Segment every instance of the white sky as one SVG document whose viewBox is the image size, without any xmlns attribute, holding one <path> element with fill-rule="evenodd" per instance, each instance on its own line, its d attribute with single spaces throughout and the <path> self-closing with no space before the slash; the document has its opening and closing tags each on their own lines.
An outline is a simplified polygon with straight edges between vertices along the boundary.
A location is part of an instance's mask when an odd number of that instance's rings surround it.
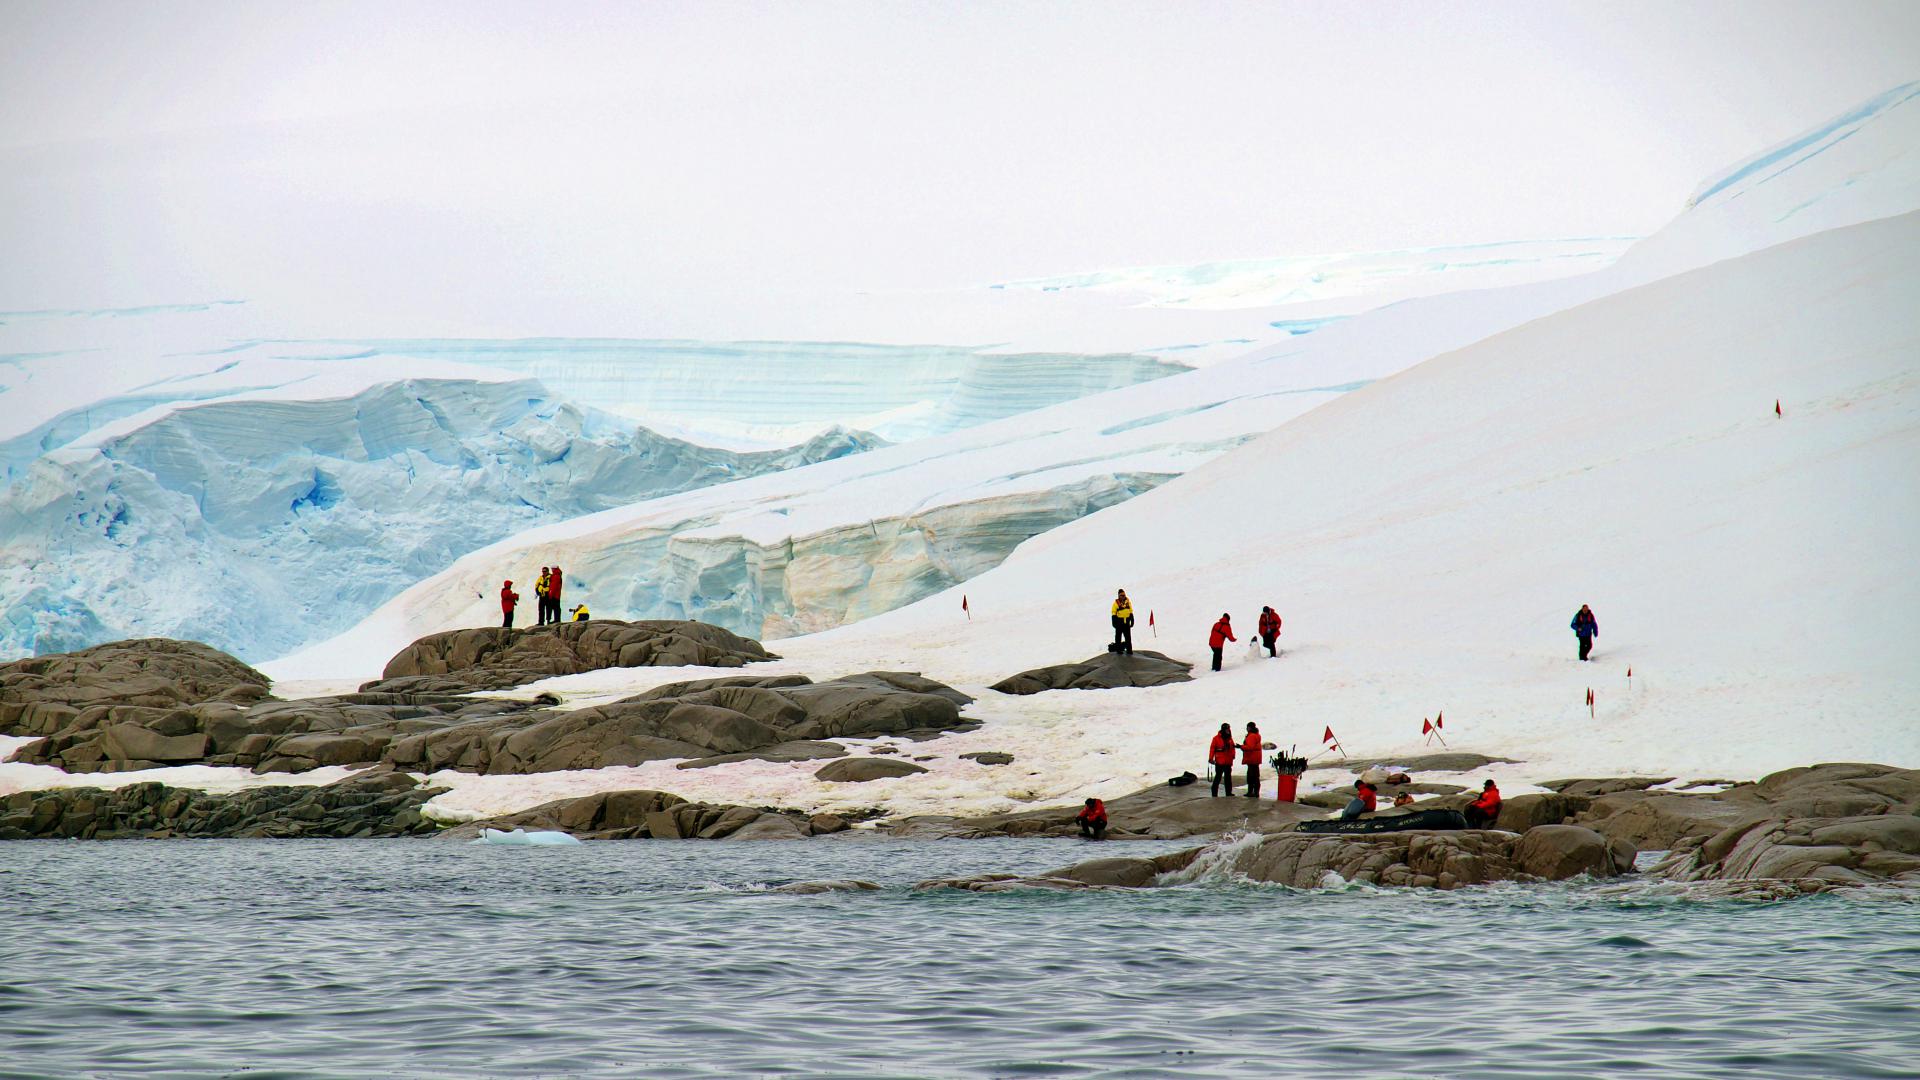
<svg viewBox="0 0 1920 1080">
<path fill-rule="evenodd" d="M 247 298 L 290 334 L 864 337 L 841 303 L 853 291 L 943 288 L 1112 266 L 1537 237 L 1637 234 L 1659 227 L 1703 176 L 1920 73 L 1920 3 L 1408 4 L 502 4 L 0 3 L 0 310 Z"/>
</svg>

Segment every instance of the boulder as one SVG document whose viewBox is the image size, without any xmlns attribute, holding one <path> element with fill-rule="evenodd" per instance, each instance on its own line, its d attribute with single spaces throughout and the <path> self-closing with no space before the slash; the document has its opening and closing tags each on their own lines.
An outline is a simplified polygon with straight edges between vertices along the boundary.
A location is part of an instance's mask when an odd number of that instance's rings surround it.
<svg viewBox="0 0 1920 1080">
<path fill-rule="evenodd" d="M 813 774 L 816 779 L 827 782 L 857 783 L 928 772 L 925 768 L 910 762 L 870 757 L 850 757 L 834 761 Z"/>
<path fill-rule="evenodd" d="M 1009 677 L 993 685 L 991 689 L 1005 694 L 1026 695 L 1061 689 L 1109 689 L 1127 687 L 1152 687 L 1191 681 L 1191 663 L 1179 661 L 1158 652 L 1139 651 L 1129 655 L 1105 653 L 1081 662 L 1031 669 Z"/>
<path fill-rule="evenodd" d="M 446 632 L 419 639 L 394 656 L 386 666 L 381 679 L 362 686 L 362 691 L 467 691 L 505 689 L 552 677 L 614 667 L 667 666 L 739 667 L 748 663 L 777 659 L 757 642 L 709 624 L 682 620 L 592 620 L 518 629 L 491 627 Z"/>
<path fill-rule="evenodd" d="M 778 743 L 762 749 L 690 759 L 676 764 L 677 769 L 701 769 L 746 760 L 759 760 L 773 762 L 791 762 L 843 757 L 847 754 L 846 747 L 834 742 L 804 740 Z"/>
<path fill-rule="evenodd" d="M 1641 789 L 1623 789 L 1594 799 L 1588 808 L 1574 818 L 1577 823 L 1633 845 L 1638 850 L 1670 850 L 1684 838 L 1709 836 L 1752 814 L 1752 803 L 1729 800 L 1715 795 L 1649 792 Z"/>
<path fill-rule="evenodd" d="M 266 698 L 270 683 L 266 677 L 230 655 L 199 643 L 166 639 L 138 639 L 103 644 L 75 652 L 44 655 L 0 665 L 0 735 L 50 735 L 71 723 L 83 710 L 98 706 L 135 706 L 169 709 L 217 700 L 242 703 Z"/>
<path fill-rule="evenodd" d="M 965 753 L 958 755 L 961 760 L 972 760 L 983 766 L 995 766 L 1012 764 L 1015 759 L 1013 754 L 995 751 L 983 751 L 981 752 Z"/>
<path fill-rule="evenodd" d="M 797 882 L 775 887 L 767 891 L 774 893 L 802 895 L 812 895 L 836 892 L 869 891 L 879 891 L 881 886 L 872 882 L 855 879 L 833 879 L 828 880 Z"/>
<path fill-rule="evenodd" d="M 149 782 L 114 789 L 64 788 L 20 793 L 0 799 L 0 840 L 44 838 L 109 839 L 142 837 L 193 838 L 248 837 L 392 837 L 434 832 L 437 827 L 420 813 L 420 806 L 446 789 L 420 787 L 411 777 L 390 773 L 368 778 L 353 777 L 325 786 L 253 788 L 221 795 Z"/>
<path fill-rule="evenodd" d="M 1574 825 L 1544 824 L 1528 829 L 1512 853 L 1513 863 L 1524 874 L 1547 880 L 1561 880 L 1584 874 L 1596 877 L 1607 877 L 1632 872 L 1636 850 L 1623 841 L 1611 840 L 1593 830 Z"/>
<path fill-rule="evenodd" d="M 1505 831 L 1524 834 L 1538 826 L 1560 824 L 1589 807 L 1590 799 L 1555 793 L 1522 795 L 1504 799 L 1493 827 Z"/>
<path fill-rule="evenodd" d="M 1674 777 L 1617 777 L 1592 779 L 1567 779 L 1541 782 L 1538 786 L 1564 794 L 1592 798 L 1625 791 L 1637 791 L 1672 782 Z"/>
<path fill-rule="evenodd" d="M 1355 759 L 1342 763 L 1359 775 L 1371 767 L 1396 766 L 1411 773 L 1428 772 L 1469 772 L 1496 763 L 1520 764 L 1513 759 L 1494 757 L 1468 752 L 1446 752 L 1398 758 L 1371 758 Z"/>
</svg>

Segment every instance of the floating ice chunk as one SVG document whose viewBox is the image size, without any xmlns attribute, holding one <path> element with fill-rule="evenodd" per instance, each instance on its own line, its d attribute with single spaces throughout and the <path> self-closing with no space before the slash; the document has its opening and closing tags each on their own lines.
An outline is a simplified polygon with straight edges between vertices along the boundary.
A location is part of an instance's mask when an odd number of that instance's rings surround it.
<svg viewBox="0 0 1920 1080">
<path fill-rule="evenodd" d="M 482 832 L 482 836 L 472 842 L 478 844 L 517 846 L 555 846 L 578 845 L 581 841 L 567 833 L 555 831 L 529 831 L 518 828 L 508 831 L 485 828 Z"/>
</svg>

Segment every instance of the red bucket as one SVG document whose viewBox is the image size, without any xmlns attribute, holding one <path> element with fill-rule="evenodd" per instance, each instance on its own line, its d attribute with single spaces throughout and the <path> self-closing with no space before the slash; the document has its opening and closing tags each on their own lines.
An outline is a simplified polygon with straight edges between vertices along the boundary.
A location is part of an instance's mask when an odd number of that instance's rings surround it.
<svg viewBox="0 0 1920 1080">
<path fill-rule="evenodd" d="M 1299 778 L 1296 774 L 1282 774 L 1276 775 L 1276 797 L 1279 802 L 1295 802 Z"/>
</svg>

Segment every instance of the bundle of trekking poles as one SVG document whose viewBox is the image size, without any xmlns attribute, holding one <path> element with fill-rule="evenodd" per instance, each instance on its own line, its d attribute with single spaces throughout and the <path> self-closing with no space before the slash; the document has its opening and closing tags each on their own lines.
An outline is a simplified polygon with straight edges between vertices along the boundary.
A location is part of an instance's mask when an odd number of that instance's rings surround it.
<svg viewBox="0 0 1920 1080">
<path fill-rule="evenodd" d="M 1292 747 L 1288 752 L 1276 753 L 1271 760 L 1271 764 L 1277 775 L 1299 776 L 1307 770 L 1308 764 L 1306 757 L 1292 756 Z"/>
</svg>

